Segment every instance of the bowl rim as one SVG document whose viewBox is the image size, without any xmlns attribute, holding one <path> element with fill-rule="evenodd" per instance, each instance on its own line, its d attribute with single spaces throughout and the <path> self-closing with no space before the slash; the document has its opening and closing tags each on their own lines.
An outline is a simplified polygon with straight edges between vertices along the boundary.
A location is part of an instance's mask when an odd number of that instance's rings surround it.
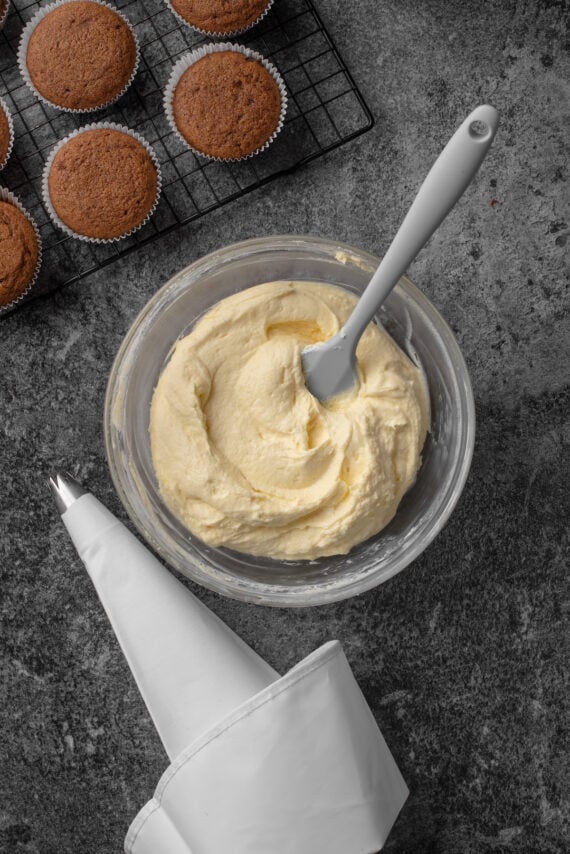
<svg viewBox="0 0 570 854">
<path fill-rule="evenodd" d="M 348 243 L 311 235 L 286 234 L 252 238 L 227 245 L 202 256 L 180 270 L 156 291 L 135 317 L 125 335 L 113 361 L 106 388 L 103 419 L 105 451 L 113 484 L 130 519 L 141 536 L 168 564 L 187 578 L 221 595 L 249 603 L 281 607 L 306 607 L 326 604 L 346 599 L 372 589 L 400 572 L 414 561 L 431 543 L 446 524 L 462 493 L 470 468 L 474 450 L 476 422 L 474 397 L 466 363 L 450 326 L 424 293 L 405 275 L 394 288 L 405 292 L 436 327 L 451 360 L 465 418 L 461 457 L 436 519 L 421 540 L 417 538 L 404 554 L 396 558 L 390 567 L 355 578 L 336 578 L 333 582 L 311 583 L 293 586 L 239 579 L 228 583 L 232 576 L 218 577 L 216 570 L 204 561 L 203 565 L 192 555 L 183 567 L 149 531 L 132 503 L 116 462 L 113 438 L 113 414 L 120 370 L 132 346 L 150 325 L 156 312 L 162 312 L 179 290 L 192 286 L 193 281 L 225 262 L 232 261 L 263 251 L 321 251 L 330 258 L 338 261 L 339 251 L 344 257 L 341 263 L 352 263 L 372 273 L 380 263 L 380 258 Z"/>
</svg>

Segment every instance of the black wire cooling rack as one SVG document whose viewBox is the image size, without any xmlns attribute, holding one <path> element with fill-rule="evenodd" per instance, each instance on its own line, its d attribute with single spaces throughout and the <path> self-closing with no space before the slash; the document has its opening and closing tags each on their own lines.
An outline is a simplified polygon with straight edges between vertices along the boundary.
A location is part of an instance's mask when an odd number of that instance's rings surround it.
<svg viewBox="0 0 570 854">
<path fill-rule="evenodd" d="M 227 164 L 203 160 L 187 150 L 168 124 L 162 108 L 162 93 L 174 63 L 186 51 L 208 40 L 179 22 L 163 0 L 115 0 L 115 6 L 123 11 L 137 34 L 141 50 L 141 62 L 134 83 L 117 104 L 96 113 L 76 115 L 44 105 L 23 82 L 17 66 L 17 51 L 22 29 L 42 4 L 25 0 L 12 0 L 9 14 L 0 38 L 0 92 L 12 113 L 16 140 L 7 166 L 0 175 L 0 182 L 15 194 L 37 222 L 42 238 L 43 254 L 42 273 L 31 295 L 45 294 L 81 278 L 140 246 L 245 194 L 284 173 L 310 161 L 356 137 L 373 126 L 373 118 L 311 0 L 277 0 L 262 22 L 243 36 L 231 39 L 259 51 L 276 65 L 288 87 L 289 103 L 285 124 L 278 138 L 266 151 L 241 163 Z M 111 244 L 93 244 L 65 236 L 50 220 L 41 198 L 41 178 L 44 165 L 54 144 L 77 128 L 94 121 L 115 121 L 143 134 L 153 146 L 161 164 L 163 188 L 160 204 L 150 221 L 131 237 Z"/>
</svg>

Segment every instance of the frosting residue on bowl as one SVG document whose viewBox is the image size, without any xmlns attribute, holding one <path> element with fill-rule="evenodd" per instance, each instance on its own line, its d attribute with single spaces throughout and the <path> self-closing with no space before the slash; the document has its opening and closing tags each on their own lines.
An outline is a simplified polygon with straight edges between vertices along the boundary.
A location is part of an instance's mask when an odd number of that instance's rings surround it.
<svg viewBox="0 0 570 854">
<path fill-rule="evenodd" d="M 428 427 L 429 407 L 423 375 L 381 327 L 371 323 L 360 340 L 357 355 L 360 382 L 357 388 L 323 404 L 306 389 L 300 355 L 305 346 L 326 340 L 338 332 L 356 304 L 356 297 L 336 286 L 307 282 L 268 282 L 242 291 L 217 303 L 177 345 L 156 386 L 151 407 L 150 430 L 153 463 L 163 498 L 170 509 L 191 532 L 210 545 L 277 559 L 310 559 L 343 553 L 382 530 L 394 516 L 401 499 L 415 480 Z"/>
</svg>

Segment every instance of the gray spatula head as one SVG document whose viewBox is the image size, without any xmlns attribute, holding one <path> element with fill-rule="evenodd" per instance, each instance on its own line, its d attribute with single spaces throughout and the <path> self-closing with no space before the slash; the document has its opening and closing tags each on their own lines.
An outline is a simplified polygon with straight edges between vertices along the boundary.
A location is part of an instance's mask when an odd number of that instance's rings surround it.
<svg viewBox="0 0 570 854">
<path fill-rule="evenodd" d="M 302 363 L 307 386 L 312 394 L 319 400 L 326 400 L 352 388 L 358 382 L 355 352 L 350 342 L 341 332 L 325 342 L 320 344 L 305 348 L 302 352 Z"/>
</svg>

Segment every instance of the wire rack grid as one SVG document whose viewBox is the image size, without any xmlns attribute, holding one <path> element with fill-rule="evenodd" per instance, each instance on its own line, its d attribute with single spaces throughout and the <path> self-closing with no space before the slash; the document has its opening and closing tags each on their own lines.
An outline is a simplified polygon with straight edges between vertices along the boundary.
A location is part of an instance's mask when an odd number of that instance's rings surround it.
<svg viewBox="0 0 570 854">
<path fill-rule="evenodd" d="M 163 0 L 115 0 L 115 5 L 128 18 L 137 36 L 141 51 L 140 66 L 133 85 L 117 103 L 94 114 L 71 114 L 43 104 L 23 82 L 17 64 L 17 50 L 23 28 L 42 4 L 25 0 L 13 0 L 0 40 L 0 92 L 12 114 L 16 139 L 11 157 L 0 178 L 3 185 L 14 192 L 36 221 L 41 234 L 43 250 L 42 273 L 29 298 L 48 293 L 85 276 L 140 246 L 245 194 L 278 176 L 310 161 L 356 137 L 373 127 L 373 118 L 311 0 L 277 0 L 263 21 L 237 41 L 260 52 L 276 65 L 286 84 L 289 100 L 285 124 L 279 136 L 265 152 L 247 160 L 230 164 L 208 161 L 191 153 L 169 126 L 162 107 L 163 90 L 175 61 L 187 51 L 209 40 L 180 23 Z M 66 236 L 51 221 L 40 196 L 43 167 L 54 145 L 77 128 L 94 121 L 113 121 L 138 131 L 151 143 L 161 164 L 163 190 L 160 202 L 151 220 L 134 235 L 112 244 L 93 244 Z"/>
</svg>

